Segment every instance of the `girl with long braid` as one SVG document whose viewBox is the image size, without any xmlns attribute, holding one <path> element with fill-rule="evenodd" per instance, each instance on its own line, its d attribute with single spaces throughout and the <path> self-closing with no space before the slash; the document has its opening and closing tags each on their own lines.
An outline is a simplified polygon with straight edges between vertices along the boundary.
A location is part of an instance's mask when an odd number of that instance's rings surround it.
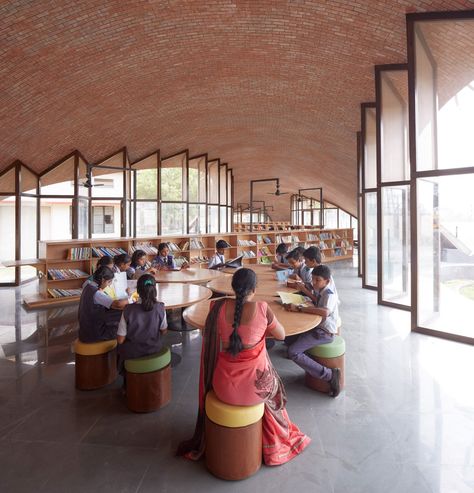
<svg viewBox="0 0 474 493">
<path fill-rule="evenodd" d="M 212 388 L 220 400 L 231 405 L 253 405 L 264 402 L 265 408 L 263 419 L 263 458 L 266 465 L 281 465 L 301 453 L 310 442 L 310 438 L 305 435 L 291 422 L 285 409 L 286 397 L 283 385 L 269 358 L 265 345 L 265 336 L 271 336 L 280 340 L 284 339 L 286 333 L 265 301 L 253 301 L 256 287 L 256 273 L 250 269 L 242 268 L 235 272 L 232 281 L 232 287 L 236 296 L 235 300 L 229 298 L 216 301 L 211 307 L 203 335 L 203 347 L 201 355 L 200 387 L 199 392 L 199 409 L 195 432 L 192 439 L 180 444 L 177 454 L 195 460 L 201 457 L 205 450 L 204 436 L 205 396 Z"/>
</svg>

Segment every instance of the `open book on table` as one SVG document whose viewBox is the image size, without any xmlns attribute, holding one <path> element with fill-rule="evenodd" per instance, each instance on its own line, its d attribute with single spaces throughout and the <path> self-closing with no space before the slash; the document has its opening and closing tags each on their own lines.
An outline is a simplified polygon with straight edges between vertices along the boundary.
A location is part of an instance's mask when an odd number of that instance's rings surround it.
<svg viewBox="0 0 474 493">
<path fill-rule="evenodd" d="M 308 298 L 303 296 L 299 294 L 294 293 L 280 292 L 278 290 L 277 294 L 280 298 L 282 304 L 292 304 L 300 306 L 311 306 L 311 302 Z"/>
<path fill-rule="evenodd" d="M 216 265 L 210 268 L 212 270 L 220 269 L 225 268 L 232 268 L 236 269 L 242 267 L 242 261 L 243 255 L 241 255 L 233 259 Z"/>
</svg>

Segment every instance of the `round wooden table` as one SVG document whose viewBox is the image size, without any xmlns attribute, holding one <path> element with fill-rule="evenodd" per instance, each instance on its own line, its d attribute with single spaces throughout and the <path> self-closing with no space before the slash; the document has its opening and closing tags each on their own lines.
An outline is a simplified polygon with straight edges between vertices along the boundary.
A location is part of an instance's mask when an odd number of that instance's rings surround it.
<svg viewBox="0 0 474 493">
<path fill-rule="evenodd" d="M 256 295 L 262 296 L 273 297 L 277 291 L 292 293 L 296 292 L 297 290 L 293 288 L 288 288 L 285 283 L 280 285 L 276 279 L 276 271 L 272 269 L 267 265 L 248 265 L 247 267 L 257 273 L 257 282 Z M 231 286 L 232 276 L 225 276 L 213 280 L 207 283 L 207 287 L 216 293 L 228 296 L 233 296 L 234 292 Z"/>
<path fill-rule="evenodd" d="M 266 301 L 278 320 L 284 328 L 286 336 L 299 334 L 310 330 L 318 325 L 322 319 L 319 315 L 297 312 L 290 312 L 285 310 L 282 305 L 272 300 L 265 296 L 255 296 L 254 301 L 262 300 Z M 198 329 L 203 329 L 212 300 L 209 299 L 193 305 L 185 309 L 183 313 L 183 317 L 187 324 Z"/>
<path fill-rule="evenodd" d="M 157 271 L 155 278 L 158 283 L 183 283 L 202 284 L 215 279 L 228 277 L 228 275 L 218 271 L 214 270 L 195 268 L 191 268 L 187 269 L 182 269 L 178 271 L 171 271 L 163 270 Z"/>
<path fill-rule="evenodd" d="M 160 283 L 156 285 L 157 291 L 157 300 L 163 302 L 167 310 L 187 307 L 193 304 L 209 299 L 212 295 L 212 291 L 206 287 L 192 284 L 176 283 Z M 136 281 L 128 281 L 128 287 L 135 291 L 136 288 Z"/>
</svg>

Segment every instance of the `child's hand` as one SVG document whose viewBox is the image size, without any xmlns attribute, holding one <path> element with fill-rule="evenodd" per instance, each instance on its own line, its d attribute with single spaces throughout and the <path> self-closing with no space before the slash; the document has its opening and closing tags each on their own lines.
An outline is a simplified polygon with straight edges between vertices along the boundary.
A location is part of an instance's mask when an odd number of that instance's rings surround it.
<svg viewBox="0 0 474 493">
<path fill-rule="evenodd" d="M 301 291 L 307 294 L 308 292 L 308 291 L 304 282 L 300 281 L 298 281 L 295 283 L 297 288 Z"/>
<path fill-rule="evenodd" d="M 289 303 L 290 304 L 283 304 L 283 308 L 284 307 L 286 311 L 297 312 L 298 310 L 298 309 L 297 305 Z"/>
</svg>

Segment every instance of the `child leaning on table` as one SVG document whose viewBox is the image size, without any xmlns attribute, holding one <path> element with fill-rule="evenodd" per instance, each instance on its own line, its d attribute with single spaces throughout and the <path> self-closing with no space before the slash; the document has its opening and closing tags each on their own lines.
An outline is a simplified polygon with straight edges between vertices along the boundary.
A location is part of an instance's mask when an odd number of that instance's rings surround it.
<svg viewBox="0 0 474 493">
<path fill-rule="evenodd" d="M 319 265 L 312 270 L 313 299 L 313 306 L 305 307 L 300 305 L 288 304 L 284 305 L 286 310 L 299 312 L 310 313 L 319 315 L 323 318 L 321 323 L 310 331 L 300 335 L 288 348 L 288 356 L 298 365 L 315 378 L 329 382 L 331 391 L 329 395 L 336 397 L 340 391 L 340 369 L 331 369 L 324 366 L 314 360 L 305 354 L 307 350 L 315 346 L 332 342 L 337 330 L 336 326 L 338 318 L 338 299 L 337 294 L 333 292 L 329 285 L 331 278 L 331 272 L 328 266 L 323 265 Z"/>
</svg>

